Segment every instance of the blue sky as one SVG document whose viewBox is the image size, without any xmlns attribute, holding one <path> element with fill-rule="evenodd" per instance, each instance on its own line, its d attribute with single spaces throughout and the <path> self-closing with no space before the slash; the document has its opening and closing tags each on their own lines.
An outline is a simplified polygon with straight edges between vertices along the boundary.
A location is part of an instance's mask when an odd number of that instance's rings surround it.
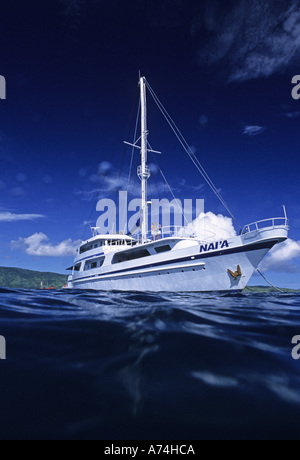
<svg viewBox="0 0 300 460">
<path fill-rule="evenodd" d="M 1 7 L 1 59 L 0 74 L 6 78 L 7 100 L 0 100 L 0 249 L 1 265 L 64 273 L 65 268 L 71 264 L 75 243 L 83 237 L 86 221 L 97 218 L 95 203 L 105 170 L 107 174 L 102 187 L 104 196 L 112 198 L 126 182 L 131 152 L 124 149 L 123 140 L 132 141 L 139 69 L 145 75 L 239 221 L 243 225 L 261 219 L 283 215 L 281 205 L 286 204 L 291 226 L 290 240 L 265 261 L 266 274 L 274 284 L 300 288 L 300 202 L 299 197 L 300 101 L 292 98 L 292 78 L 300 73 L 300 1 L 252 1 L 132 0 L 128 2 L 117 0 L 56 0 L 45 2 L 33 1 L 8 3 Z M 150 144 L 164 154 L 157 159 L 178 198 L 204 198 L 206 210 L 227 215 L 179 145 L 153 105 L 149 104 Z M 153 180 L 149 193 L 165 195 L 161 178 L 152 168 Z M 254 285 L 262 282 L 259 278 L 253 278 Z"/>
</svg>

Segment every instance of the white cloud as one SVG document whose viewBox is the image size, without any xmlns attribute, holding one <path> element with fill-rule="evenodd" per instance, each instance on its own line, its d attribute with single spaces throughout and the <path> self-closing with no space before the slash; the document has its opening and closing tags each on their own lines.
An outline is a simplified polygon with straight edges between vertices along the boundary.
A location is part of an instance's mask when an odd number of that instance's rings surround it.
<svg viewBox="0 0 300 460">
<path fill-rule="evenodd" d="M 114 199 L 117 197 L 117 192 L 127 190 L 131 199 L 134 197 L 139 199 L 141 192 L 140 181 L 136 179 L 136 168 L 134 165 L 129 178 L 129 173 L 119 172 L 110 162 L 104 161 L 98 165 L 98 174 L 93 174 L 88 177 L 85 190 L 75 189 L 73 194 L 81 200 L 86 201 L 91 201 L 97 199 L 101 199 L 115 194 Z M 168 189 L 165 182 L 156 178 L 156 180 L 149 183 L 149 199 L 152 194 L 152 198 L 160 194 L 164 195 L 164 191 Z M 202 191 L 204 184 L 195 186 L 183 182 L 179 183 L 176 179 L 176 185 L 174 185 L 175 179 L 173 183 L 169 182 L 173 192 L 174 193 L 181 191 L 181 188 L 194 192 Z M 159 176 L 159 167 L 154 163 L 149 165 L 151 173 L 151 177 Z"/>
<path fill-rule="evenodd" d="M 287 239 L 284 243 L 277 245 L 270 251 L 269 255 L 265 258 L 260 267 L 263 271 L 270 271 L 283 272 L 294 273 L 300 270 L 295 263 L 297 261 L 295 260 L 300 258 L 300 241 L 295 241 L 291 239 Z"/>
<path fill-rule="evenodd" d="M 78 197 L 83 201 L 88 201 L 95 200 L 97 196 L 100 196 L 101 189 L 94 189 L 92 190 L 74 190 L 74 195 Z"/>
<path fill-rule="evenodd" d="M 219 239 L 223 240 L 237 235 L 231 218 L 220 215 L 216 215 L 211 212 L 206 213 L 201 213 L 197 219 L 196 219 L 190 224 L 185 228 L 184 233 L 187 235 L 194 234 L 198 237 L 204 239 L 210 238 L 212 240 Z"/>
<path fill-rule="evenodd" d="M 36 233 L 26 238 L 20 238 L 16 241 L 12 241 L 11 244 L 12 249 L 22 249 L 27 255 L 32 256 L 60 257 L 65 256 L 74 256 L 79 245 L 80 241 L 75 242 L 69 239 L 57 244 L 53 244 L 49 242 L 49 238 L 43 233 Z"/>
<path fill-rule="evenodd" d="M 246 126 L 245 127 L 243 133 L 244 135 L 253 136 L 259 135 L 263 133 L 265 130 L 265 128 L 260 126 L 250 125 Z"/>
<path fill-rule="evenodd" d="M 199 57 L 201 63 L 214 63 L 226 58 L 229 65 L 229 81 L 244 81 L 264 77 L 268 77 L 287 68 L 291 63 L 296 62 L 300 55 L 300 17 L 299 0 L 291 0 L 287 6 L 286 2 L 253 0 L 249 2 L 244 0 L 234 2 L 228 8 L 223 10 L 223 14 L 219 11 L 215 16 L 215 23 L 213 37 L 209 44 L 200 50 Z"/>
<path fill-rule="evenodd" d="M 43 218 L 45 218 L 45 216 L 44 215 L 36 214 L 19 214 L 8 212 L 0 212 L 0 222 L 10 222 L 27 221 L 31 221 Z"/>
<path fill-rule="evenodd" d="M 105 175 L 110 171 L 114 168 L 113 167 L 112 163 L 111 163 L 107 161 L 102 161 L 98 166 L 98 171 L 99 175 Z"/>
</svg>

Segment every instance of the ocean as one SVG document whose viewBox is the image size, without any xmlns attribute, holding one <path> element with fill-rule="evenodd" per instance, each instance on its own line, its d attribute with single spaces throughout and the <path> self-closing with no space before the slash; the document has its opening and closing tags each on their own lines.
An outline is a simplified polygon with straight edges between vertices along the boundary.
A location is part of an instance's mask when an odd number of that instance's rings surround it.
<svg viewBox="0 0 300 460">
<path fill-rule="evenodd" d="M 77 291 L 32 291 L 0 289 L 0 334 L 6 340 L 6 360 L 0 360 L 0 440 L 33 439 L 162 440 L 241 439 L 300 439 L 300 361 L 292 343 L 292 338 L 300 334 L 300 294 L 179 294 L 166 294 Z"/>
</svg>

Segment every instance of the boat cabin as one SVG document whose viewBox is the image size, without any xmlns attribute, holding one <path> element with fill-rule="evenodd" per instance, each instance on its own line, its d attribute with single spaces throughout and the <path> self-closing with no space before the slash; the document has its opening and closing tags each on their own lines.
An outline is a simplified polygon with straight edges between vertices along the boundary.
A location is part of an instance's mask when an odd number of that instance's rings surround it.
<svg viewBox="0 0 300 460">
<path fill-rule="evenodd" d="M 137 241 L 133 238 L 129 236 L 116 234 L 117 235 L 100 235 L 92 238 L 92 239 L 85 242 L 80 246 L 79 250 L 79 254 L 82 254 L 92 250 L 104 247 L 117 246 L 133 246 L 137 244 Z"/>
</svg>

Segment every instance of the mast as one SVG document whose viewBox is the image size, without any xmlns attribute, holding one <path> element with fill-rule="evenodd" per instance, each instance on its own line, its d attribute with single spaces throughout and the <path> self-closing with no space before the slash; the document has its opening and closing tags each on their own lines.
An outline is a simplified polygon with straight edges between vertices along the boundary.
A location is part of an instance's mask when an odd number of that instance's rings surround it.
<svg viewBox="0 0 300 460">
<path fill-rule="evenodd" d="M 147 155 L 148 151 L 147 146 L 147 139 L 148 135 L 147 124 L 147 110 L 146 87 L 146 81 L 145 77 L 141 77 L 140 80 L 141 104 L 141 166 L 138 167 L 138 176 L 141 181 L 141 188 L 142 210 L 142 243 L 145 243 L 147 240 L 148 226 L 148 217 L 147 194 L 147 182 L 150 177 L 150 170 L 147 164 Z"/>
</svg>

